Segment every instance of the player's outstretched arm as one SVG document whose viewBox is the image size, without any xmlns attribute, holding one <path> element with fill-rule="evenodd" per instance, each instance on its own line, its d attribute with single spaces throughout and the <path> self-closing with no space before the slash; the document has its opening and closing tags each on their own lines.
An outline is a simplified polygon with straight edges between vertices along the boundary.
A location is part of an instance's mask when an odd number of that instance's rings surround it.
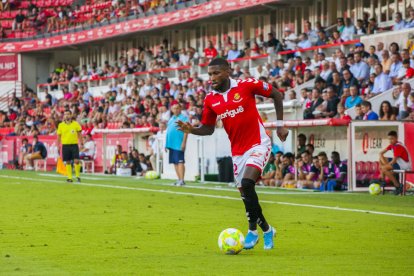
<svg viewBox="0 0 414 276">
<path fill-rule="evenodd" d="M 274 101 L 274 105 L 276 112 L 277 121 L 283 122 L 283 95 L 273 87 L 270 96 Z M 288 135 L 288 130 L 282 126 L 278 126 L 277 129 L 277 134 L 280 140 L 283 142 L 285 141 Z"/>
<path fill-rule="evenodd" d="M 203 125 L 196 127 L 192 126 L 189 122 L 184 122 L 179 120 L 180 121 L 177 121 L 177 128 L 185 133 L 190 133 L 196 135 L 204 136 L 213 134 L 215 129 L 215 126 Z"/>
</svg>

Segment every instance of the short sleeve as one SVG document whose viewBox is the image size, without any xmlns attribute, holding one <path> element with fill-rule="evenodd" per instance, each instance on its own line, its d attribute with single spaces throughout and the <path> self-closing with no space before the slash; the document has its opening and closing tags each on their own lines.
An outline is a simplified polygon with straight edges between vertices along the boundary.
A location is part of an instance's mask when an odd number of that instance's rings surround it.
<svg viewBox="0 0 414 276">
<path fill-rule="evenodd" d="M 392 145 L 388 145 L 385 150 L 388 151 L 392 149 Z"/>
<path fill-rule="evenodd" d="M 76 131 L 78 132 L 82 131 L 82 129 L 79 123 L 76 122 Z"/>
<path fill-rule="evenodd" d="M 215 126 L 217 118 L 217 114 L 211 109 L 209 105 L 205 103 L 202 114 L 201 124 L 205 125 Z"/>
<path fill-rule="evenodd" d="M 240 83 L 250 88 L 250 92 L 251 91 L 253 95 L 260 95 L 265 97 L 269 97 L 271 93 L 272 89 L 272 85 L 269 84 L 269 83 L 254 79 L 255 78 L 248 78 L 250 79 L 242 80 Z"/>
</svg>

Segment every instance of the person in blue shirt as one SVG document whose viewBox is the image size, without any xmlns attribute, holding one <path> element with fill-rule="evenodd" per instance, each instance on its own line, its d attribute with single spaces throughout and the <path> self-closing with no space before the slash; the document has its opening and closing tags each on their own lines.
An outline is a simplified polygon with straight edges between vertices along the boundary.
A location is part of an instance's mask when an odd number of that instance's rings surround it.
<svg viewBox="0 0 414 276">
<path fill-rule="evenodd" d="M 363 115 L 364 113 L 363 120 L 378 120 L 379 118 L 378 114 L 371 110 L 372 106 L 370 102 L 368 101 L 363 101 L 361 104 L 361 108 Z"/>
<path fill-rule="evenodd" d="M 358 94 L 358 88 L 356 85 L 352 85 L 350 88 L 350 96 L 347 97 L 345 103 L 345 108 L 348 109 L 353 107 L 357 105 L 358 104 L 362 103 L 362 99 L 361 98 Z"/>
<path fill-rule="evenodd" d="M 184 179 L 185 171 L 185 162 L 184 155 L 188 134 L 183 132 L 177 128 L 176 122 L 179 121 L 188 122 L 188 118 L 181 113 L 181 106 L 177 103 L 172 106 L 171 109 L 173 115 L 168 122 L 167 126 L 166 141 L 166 147 L 169 151 L 169 163 L 174 165 L 178 180 L 174 185 L 181 186 L 185 185 Z"/>
<path fill-rule="evenodd" d="M 27 166 L 27 170 L 31 170 L 35 169 L 33 168 L 34 160 L 43 159 L 45 159 L 47 156 L 47 150 L 45 146 L 42 142 L 40 142 L 37 135 L 34 135 L 33 138 L 33 149 L 32 153 L 25 156 Z"/>
</svg>

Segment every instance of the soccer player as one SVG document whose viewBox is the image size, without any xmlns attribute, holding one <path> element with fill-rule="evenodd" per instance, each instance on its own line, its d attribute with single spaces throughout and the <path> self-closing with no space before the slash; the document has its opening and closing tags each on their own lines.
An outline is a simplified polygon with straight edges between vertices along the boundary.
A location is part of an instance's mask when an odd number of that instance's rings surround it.
<svg viewBox="0 0 414 276">
<path fill-rule="evenodd" d="M 263 169 L 269 157 L 271 149 L 271 140 L 266 134 L 255 103 L 255 95 L 273 98 L 277 117 L 277 134 L 281 141 L 285 141 L 289 131 L 283 127 L 283 95 L 267 83 L 250 78 L 239 81 L 230 78 L 231 70 L 227 61 L 221 58 L 216 58 L 209 63 L 208 70 L 213 91 L 208 94 L 204 101 L 204 107 L 200 126 L 194 127 L 188 122 L 177 121 L 178 128 L 184 132 L 199 135 L 210 135 L 214 132 L 217 119 L 221 119 L 231 143 L 235 179 L 244 203 L 249 224 L 249 229 L 245 241 L 245 249 L 252 249 L 257 243 L 259 239 L 257 225 L 264 231 L 264 249 L 272 249 L 274 245 L 273 241 L 276 231 L 273 227 L 269 225 L 264 216 L 255 189 L 255 184 Z"/>
<path fill-rule="evenodd" d="M 388 134 L 390 145 L 388 146 L 380 152 L 380 166 L 381 180 L 386 176 L 391 180 L 393 184 L 396 188 L 394 194 L 397 195 L 401 194 L 403 189 L 403 184 L 398 182 L 398 181 L 394 175 L 393 170 L 412 170 L 412 166 L 409 154 L 407 149 L 402 143 L 398 141 L 398 135 L 396 131 L 390 131 Z M 393 158 L 387 158 L 383 155 L 389 150 L 393 150 Z"/>
<path fill-rule="evenodd" d="M 75 171 L 75 175 L 77 179 L 77 182 L 80 182 L 80 172 L 81 166 L 79 160 L 79 143 L 81 140 L 81 126 L 77 122 L 73 120 L 71 111 L 67 109 L 64 113 L 63 121 L 59 124 L 57 132 L 58 136 L 58 149 L 62 144 L 62 158 L 65 163 L 68 176 L 67 182 L 73 182 L 72 175 L 72 162 L 74 163 Z"/>
</svg>

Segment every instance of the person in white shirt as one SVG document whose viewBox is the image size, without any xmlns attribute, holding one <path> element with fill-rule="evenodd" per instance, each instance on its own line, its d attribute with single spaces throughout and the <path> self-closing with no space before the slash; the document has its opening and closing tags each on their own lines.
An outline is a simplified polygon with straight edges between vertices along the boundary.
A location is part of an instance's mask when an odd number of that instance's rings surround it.
<svg viewBox="0 0 414 276">
<path fill-rule="evenodd" d="M 381 64 L 377 64 L 376 66 L 375 64 L 375 73 L 376 75 L 373 88 L 371 92 L 370 90 L 371 98 L 374 94 L 378 94 L 384 92 L 393 87 L 391 77 L 390 79 L 389 75 L 383 72 L 383 68 Z"/>
<path fill-rule="evenodd" d="M 227 56 L 227 60 L 232 60 L 236 59 L 240 56 L 240 52 L 237 48 L 237 45 L 235 44 L 233 44 L 231 50 L 229 50 Z"/>
<path fill-rule="evenodd" d="M 321 79 L 322 77 L 326 82 L 331 75 L 332 73 L 332 70 L 330 70 L 329 63 L 328 61 L 324 60 L 322 63 L 322 69 L 320 75 Z"/>
<path fill-rule="evenodd" d="M 260 63 L 256 69 L 255 78 L 258 79 L 261 77 L 269 78 L 267 77 L 269 77 L 269 73 L 267 69 L 265 68 L 264 68 Z"/>
<path fill-rule="evenodd" d="M 290 29 L 288 27 L 284 29 L 284 35 L 285 35 L 283 39 L 283 43 L 285 50 L 292 50 L 296 49 L 296 47 L 297 43 L 296 43 L 298 38 L 297 37 Z"/>
<path fill-rule="evenodd" d="M 398 101 L 397 99 L 396 105 L 399 109 L 399 113 L 397 118 L 398 120 L 402 120 L 409 116 L 410 111 L 410 107 L 414 104 L 411 101 L 409 96 L 412 90 L 411 87 L 412 86 L 408 83 L 403 83 L 402 86 L 402 94 L 401 92 Z"/>
<path fill-rule="evenodd" d="M 393 30 L 396 31 L 404 29 L 406 25 L 406 23 L 402 18 L 402 14 L 400 12 L 396 12 L 398 13 L 395 13 L 395 24 L 393 26 Z"/>
<path fill-rule="evenodd" d="M 383 59 L 382 56 L 384 48 L 384 43 L 382 42 L 378 42 L 377 47 L 376 45 L 376 50 L 375 54 L 376 54 L 380 62 L 382 62 Z"/>
<path fill-rule="evenodd" d="M 345 41 L 351 40 L 353 39 L 355 34 L 356 34 L 356 29 L 352 22 L 350 18 L 347 18 L 345 22 L 345 25 L 343 30 L 341 33 L 341 38 Z"/>
<path fill-rule="evenodd" d="M 190 59 L 185 48 L 184 48 L 182 49 L 181 50 L 181 51 L 179 55 L 179 62 L 182 64 L 180 65 L 187 66 L 188 64 Z"/>
<path fill-rule="evenodd" d="M 90 134 L 86 134 L 83 138 L 83 147 L 81 148 L 79 153 L 80 159 L 94 159 L 95 155 L 95 150 L 96 152 L 95 146 L 95 142 L 91 139 L 91 135 Z"/>
</svg>

